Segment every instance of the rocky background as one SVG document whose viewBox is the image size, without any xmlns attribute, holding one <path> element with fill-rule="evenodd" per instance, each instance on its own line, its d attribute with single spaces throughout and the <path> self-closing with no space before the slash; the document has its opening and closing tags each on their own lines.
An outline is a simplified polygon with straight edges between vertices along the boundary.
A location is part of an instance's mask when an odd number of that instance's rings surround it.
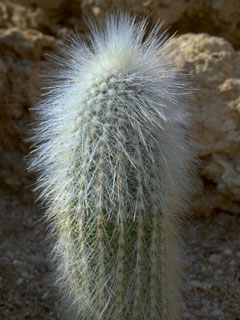
<svg viewBox="0 0 240 320">
<path fill-rule="evenodd" d="M 193 205 L 191 221 L 184 231 L 187 240 L 186 257 L 186 286 L 184 290 L 183 319 L 240 319 L 240 240 L 240 57 L 240 0 L 115 0 L 40 0 L 0 0 L 0 171 L 0 319 L 59 319 L 60 315 L 54 293 L 49 284 L 51 267 L 47 260 L 46 227 L 42 221 L 42 212 L 37 206 L 30 190 L 35 178 L 27 173 L 25 157 L 29 151 L 29 146 L 24 140 L 29 134 L 29 125 L 33 120 L 33 116 L 28 109 L 40 99 L 41 73 L 47 66 L 45 54 L 55 52 L 57 47 L 62 47 L 66 36 L 74 33 L 75 27 L 81 35 L 85 32 L 89 17 L 98 20 L 114 8 L 126 10 L 130 9 L 140 17 L 148 14 L 152 25 L 160 18 L 165 21 L 165 28 L 169 27 L 169 34 L 179 31 L 176 41 L 182 57 L 179 61 L 186 69 L 194 88 L 192 102 L 193 134 L 201 161 L 199 191 Z"/>
</svg>

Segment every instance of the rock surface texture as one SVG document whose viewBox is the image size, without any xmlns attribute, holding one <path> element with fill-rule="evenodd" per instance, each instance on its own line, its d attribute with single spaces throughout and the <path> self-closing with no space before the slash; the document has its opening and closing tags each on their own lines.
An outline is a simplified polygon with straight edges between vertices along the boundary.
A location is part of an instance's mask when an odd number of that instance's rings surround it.
<svg viewBox="0 0 240 320">
<path fill-rule="evenodd" d="M 193 0 L 85 0 L 79 1 L 55 0 L 2 0 L 2 4 L 0 4 L 0 13 L 8 24 L 27 25 L 31 24 L 34 27 L 47 30 L 56 31 L 56 25 L 59 23 L 69 26 L 79 25 L 79 20 L 90 15 L 98 18 L 103 16 L 107 12 L 116 9 L 130 10 L 138 15 L 145 15 L 150 12 L 150 18 L 153 24 L 159 19 L 165 21 L 165 27 L 172 26 L 172 30 L 176 30 L 180 33 L 195 32 L 197 33 L 204 32 L 217 36 L 223 37 L 232 43 L 235 48 L 240 48 L 240 25 L 239 21 L 240 11 L 240 7 L 239 0 L 211 0 L 203 0 L 199 1 Z"/>
<path fill-rule="evenodd" d="M 19 194 L 24 198 L 29 198 L 29 192 L 26 187 L 30 181 L 26 169 L 26 163 L 24 157 L 28 152 L 28 148 L 23 139 L 28 137 L 29 125 L 32 120 L 29 111 L 29 107 L 33 106 L 39 96 L 40 92 L 39 78 L 43 66 L 46 66 L 46 60 L 43 54 L 51 51 L 56 41 L 51 37 L 34 30 L 28 30 L 22 31 L 16 28 L 11 28 L 7 29 L 0 29 L 0 120 L 0 133 L 1 137 L 0 148 L 1 152 L 0 169 L 0 182 L 1 186 Z"/>
<path fill-rule="evenodd" d="M 201 172 L 202 181 L 201 196 L 195 206 L 196 210 L 204 213 L 209 213 L 214 209 L 218 209 L 239 214 L 240 202 L 240 88 L 240 53 L 235 51 L 229 42 L 221 38 L 210 36 L 206 34 L 188 34 L 180 36 L 177 41 L 182 57 L 181 64 L 187 68 L 189 75 L 189 79 L 193 84 L 196 89 L 194 93 L 195 98 L 193 112 L 194 126 L 193 130 L 195 135 L 202 167 Z"/>
<path fill-rule="evenodd" d="M 185 33 L 190 31 L 195 32 L 206 32 L 214 35 L 218 35 L 227 39 L 237 47 L 239 48 L 240 44 L 240 35 L 239 31 L 240 27 L 239 21 L 240 9 L 239 1 L 237 0 L 222 1 L 216 0 L 212 1 L 204 0 L 199 1 L 191 0 L 132 0 L 128 1 L 118 0 L 117 1 L 111 0 L 106 1 L 104 0 L 83 0 L 81 3 L 82 14 L 91 13 L 98 16 L 115 7 L 130 8 L 136 13 L 144 15 L 147 11 L 151 13 L 151 18 L 154 23 L 159 19 L 164 20 L 167 27 L 170 25 L 176 30 L 181 33 Z"/>
</svg>

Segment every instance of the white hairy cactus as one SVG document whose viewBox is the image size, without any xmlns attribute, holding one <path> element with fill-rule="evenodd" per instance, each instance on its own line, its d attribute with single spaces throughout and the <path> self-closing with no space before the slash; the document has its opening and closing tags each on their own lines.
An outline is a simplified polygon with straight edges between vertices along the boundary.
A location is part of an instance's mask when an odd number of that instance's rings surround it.
<svg viewBox="0 0 240 320">
<path fill-rule="evenodd" d="M 47 204 L 47 218 L 50 223 L 54 242 L 53 257 L 56 269 L 56 278 L 66 315 L 64 319 L 91 320 L 175 320 L 180 318 L 179 302 L 181 273 L 179 224 L 185 211 L 192 186 L 192 150 L 188 132 L 188 121 L 183 97 L 187 91 L 181 70 L 173 63 L 177 53 L 165 36 L 158 36 L 159 27 L 154 28 L 145 39 L 146 20 L 138 22 L 126 15 L 110 16 L 101 31 L 92 26 L 88 45 L 78 39 L 73 40 L 65 58 L 55 59 L 59 69 L 55 75 L 55 79 L 44 99 L 36 108 L 40 122 L 32 139 L 35 144 L 31 166 L 39 171 L 38 187 L 40 195 Z"/>
</svg>

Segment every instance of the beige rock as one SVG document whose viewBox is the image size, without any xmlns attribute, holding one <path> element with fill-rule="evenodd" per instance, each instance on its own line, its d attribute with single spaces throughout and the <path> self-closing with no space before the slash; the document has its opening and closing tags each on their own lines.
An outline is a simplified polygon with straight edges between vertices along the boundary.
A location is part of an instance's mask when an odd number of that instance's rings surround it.
<svg viewBox="0 0 240 320">
<path fill-rule="evenodd" d="M 141 16 L 149 12 L 152 23 L 156 23 L 159 19 L 164 21 L 166 27 L 171 26 L 173 27 L 171 29 L 180 33 L 195 32 L 195 33 L 204 32 L 226 38 L 236 47 L 240 48 L 240 26 L 239 22 L 240 10 L 240 0 L 203 0 L 199 1 L 193 0 L 110 0 L 81 0 L 81 14 L 84 16 L 91 14 L 95 15 L 97 11 L 96 17 L 100 17 L 114 8 L 123 9 L 129 9 L 134 13 Z"/>
<path fill-rule="evenodd" d="M 31 116 L 29 112 L 29 107 L 35 103 L 40 91 L 39 75 L 46 64 L 44 53 L 53 51 L 53 46 L 57 44 L 56 40 L 50 36 L 46 36 L 39 32 L 32 30 L 21 31 L 15 27 L 9 29 L 0 29 L 0 137 L 0 151 L 1 155 L 0 160 L 0 185 L 12 190 L 22 193 L 23 197 L 27 197 L 29 193 L 25 188 L 28 183 L 29 179 L 26 169 L 26 165 L 24 157 L 28 152 L 28 145 L 22 140 L 28 136 L 29 125 L 31 121 Z"/>
<path fill-rule="evenodd" d="M 74 28 L 75 26 L 82 31 L 82 19 L 87 20 L 88 15 L 95 16 L 97 20 L 102 18 L 106 12 L 110 12 L 114 9 L 123 10 L 129 10 L 138 16 L 144 16 L 148 13 L 153 25 L 159 20 L 164 21 L 164 28 L 171 26 L 170 30 L 179 32 L 180 35 L 189 32 L 199 33 L 203 32 L 218 36 L 223 37 L 232 43 L 235 48 L 240 48 L 240 25 L 239 21 L 240 13 L 240 0 L 203 0 L 199 1 L 193 0 L 83 0 L 79 1 L 59 0 L 2 0 L 3 4 L 0 3 L 0 27 L 2 19 L 4 25 L 28 28 L 36 28 L 43 32 L 51 31 L 51 34 L 58 35 L 62 33 L 59 29 L 66 27 Z"/>
<path fill-rule="evenodd" d="M 61 6 L 64 1 L 65 0 L 40 0 L 42 1 L 36 0 L 15 0 L 14 2 L 18 4 L 20 4 L 27 7 L 28 6 L 34 6 L 32 5 L 38 6 L 47 10 L 57 9 Z"/>
<path fill-rule="evenodd" d="M 58 20 L 53 17 L 57 14 L 54 14 L 54 16 L 46 14 L 43 8 L 35 5 L 31 5 L 34 3 L 27 0 L 25 1 L 2 0 L 0 3 L 0 28 L 9 28 L 16 27 L 22 29 L 35 29 L 43 32 L 48 34 L 48 33 L 56 35 L 59 32 L 61 32 L 62 27 L 57 26 L 56 20 Z M 42 3 L 42 0 L 37 2 Z"/>
<path fill-rule="evenodd" d="M 180 59 L 182 66 L 186 67 L 188 71 L 190 81 L 192 81 L 197 89 L 194 94 L 195 98 L 193 110 L 194 128 L 200 159 L 202 159 L 202 165 L 201 174 L 204 184 L 200 197 L 195 206 L 197 211 L 204 213 L 209 213 L 217 208 L 238 214 L 240 213 L 240 79 L 240 53 L 234 51 L 233 47 L 225 39 L 210 36 L 206 34 L 186 34 L 178 38 L 177 45 L 179 46 L 182 59 Z"/>
</svg>

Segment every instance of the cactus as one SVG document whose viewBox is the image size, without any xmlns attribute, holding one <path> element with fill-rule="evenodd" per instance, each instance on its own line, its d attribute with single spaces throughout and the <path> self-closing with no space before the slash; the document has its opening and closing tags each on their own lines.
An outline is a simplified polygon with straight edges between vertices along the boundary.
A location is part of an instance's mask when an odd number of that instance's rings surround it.
<svg viewBox="0 0 240 320">
<path fill-rule="evenodd" d="M 54 58 L 58 68 L 44 98 L 35 109 L 40 123 L 36 128 L 33 138 L 34 148 L 31 167 L 39 171 L 37 190 L 47 207 L 46 216 L 51 228 L 50 236 L 54 239 L 53 259 L 56 270 L 56 279 L 66 319 L 89 320 L 175 320 L 180 318 L 181 284 L 181 239 L 179 229 L 192 186 L 192 164 L 193 154 L 188 132 L 187 108 L 183 98 L 187 91 L 182 71 L 173 63 L 177 52 L 165 34 L 159 37 L 159 26 L 155 27 L 145 38 L 147 20 L 138 21 L 125 14 L 108 17 L 104 26 L 100 31 L 92 26 L 88 44 L 77 38 L 73 39 L 64 58 Z"/>
</svg>

